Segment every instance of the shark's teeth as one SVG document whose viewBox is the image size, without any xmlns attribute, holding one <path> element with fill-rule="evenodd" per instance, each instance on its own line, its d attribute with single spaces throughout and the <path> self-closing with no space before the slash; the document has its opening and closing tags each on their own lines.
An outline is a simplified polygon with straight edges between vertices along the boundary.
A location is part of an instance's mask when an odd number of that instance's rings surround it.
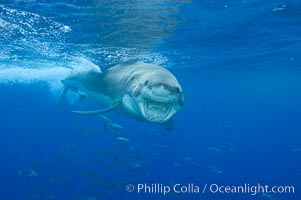
<svg viewBox="0 0 301 200">
<path fill-rule="evenodd" d="M 165 103 L 153 101 L 149 99 L 144 99 L 144 104 L 143 104 L 145 116 L 147 119 L 147 120 L 155 122 L 164 122 L 168 116 L 172 108 L 172 105 L 169 103 Z"/>
</svg>

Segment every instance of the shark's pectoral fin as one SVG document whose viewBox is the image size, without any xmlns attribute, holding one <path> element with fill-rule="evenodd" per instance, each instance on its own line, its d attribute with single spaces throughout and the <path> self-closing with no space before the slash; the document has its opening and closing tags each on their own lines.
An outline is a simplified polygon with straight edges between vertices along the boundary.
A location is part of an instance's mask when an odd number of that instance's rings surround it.
<svg viewBox="0 0 301 200">
<path fill-rule="evenodd" d="M 55 109 L 59 106 L 58 105 L 62 99 L 65 94 L 66 94 L 68 90 L 69 89 L 65 87 L 59 97 L 56 102 L 53 106 L 53 110 L 57 110 Z"/>
<path fill-rule="evenodd" d="M 72 111 L 72 113 L 80 115 L 99 115 L 113 110 L 122 102 L 117 102 L 115 103 L 111 106 L 110 107 L 99 110 L 87 111 Z"/>
<path fill-rule="evenodd" d="M 166 130 L 171 131 L 173 130 L 174 126 L 174 119 L 172 118 L 167 121 L 163 123 L 162 124 L 162 125 Z"/>
</svg>

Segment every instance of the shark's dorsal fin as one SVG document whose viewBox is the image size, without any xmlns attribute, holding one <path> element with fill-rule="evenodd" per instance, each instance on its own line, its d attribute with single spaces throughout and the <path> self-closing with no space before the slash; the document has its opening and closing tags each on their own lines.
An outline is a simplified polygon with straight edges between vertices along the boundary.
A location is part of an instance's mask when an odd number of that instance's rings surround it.
<svg viewBox="0 0 301 200">
<path fill-rule="evenodd" d="M 134 64 L 141 61 L 138 60 L 140 59 L 134 58 L 123 58 L 125 59 L 121 59 L 119 64 L 121 65 L 125 65 L 125 66 Z"/>
<path fill-rule="evenodd" d="M 72 111 L 72 113 L 80 115 L 98 115 L 114 110 L 121 102 L 119 101 L 113 104 L 112 105 L 112 106 L 99 110 L 87 111 Z"/>
</svg>

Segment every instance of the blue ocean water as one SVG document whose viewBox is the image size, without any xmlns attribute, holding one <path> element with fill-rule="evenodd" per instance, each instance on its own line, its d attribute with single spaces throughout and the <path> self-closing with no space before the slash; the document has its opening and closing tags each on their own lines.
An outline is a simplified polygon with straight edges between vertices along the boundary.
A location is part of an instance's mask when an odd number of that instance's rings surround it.
<svg viewBox="0 0 301 200">
<path fill-rule="evenodd" d="M 273 200 L 300 199 L 301 153 L 301 4 L 298 0 L 249 1 L 245 0 L 220 1 L 210 0 L 179 1 L 173 0 L 123 0 L 89 0 L 85 1 L 75 0 L 0 0 L 0 96 L 1 121 L 0 141 L 1 163 L 0 200 L 29 199 L 62 199 L 66 200 L 125 199 L 261 199 Z M 114 113 L 106 114 L 114 123 L 105 128 L 104 120 L 96 116 L 83 117 L 72 114 L 72 110 L 82 108 L 89 109 L 98 107 L 85 101 L 70 103 L 64 98 L 56 110 L 52 108 L 62 88 L 61 81 L 73 70 L 81 72 L 97 66 L 104 70 L 131 58 L 165 67 L 173 73 L 182 85 L 185 97 L 185 106 L 175 117 L 174 131 L 168 131 L 156 124 L 142 122 Z M 294 186 L 294 192 L 257 193 L 251 192 L 213 192 L 215 185 L 232 187 L 264 185 L 273 186 Z M 172 188 L 175 184 L 199 186 L 200 192 L 177 192 L 172 191 L 165 195 L 159 191 L 153 193 L 143 189 L 138 193 L 138 184 L 168 186 Z M 129 183 L 134 186 L 134 192 L 127 192 L 126 187 Z"/>
</svg>

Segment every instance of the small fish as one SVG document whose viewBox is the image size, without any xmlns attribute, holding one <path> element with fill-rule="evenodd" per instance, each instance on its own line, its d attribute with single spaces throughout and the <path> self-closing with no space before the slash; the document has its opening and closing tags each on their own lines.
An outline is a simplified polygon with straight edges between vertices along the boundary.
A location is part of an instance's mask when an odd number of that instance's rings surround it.
<svg viewBox="0 0 301 200">
<path fill-rule="evenodd" d="M 82 133 L 83 136 L 89 136 L 91 132 L 91 130 L 87 129 L 85 130 L 83 130 Z"/>
<path fill-rule="evenodd" d="M 262 196 L 270 200 L 278 200 L 279 198 L 273 195 L 265 193 L 262 193 Z"/>
<path fill-rule="evenodd" d="M 235 147 L 235 145 L 229 142 L 225 142 L 224 145 L 230 147 Z"/>
<path fill-rule="evenodd" d="M 157 131 L 154 129 L 149 128 L 147 131 L 147 133 L 152 134 L 153 134 Z"/>
<path fill-rule="evenodd" d="M 139 170 L 135 169 L 130 169 L 126 171 L 133 174 L 141 174 L 143 173 Z"/>
<path fill-rule="evenodd" d="M 112 120 L 104 115 L 98 115 L 98 117 L 99 117 L 105 122 L 111 123 L 112 121 Z"/>
<path fill-rule="evenodd" d="M 181 156 L 180 158 L 183 160 L 191 162 L 192 160 L 193 159 L 187 156 Z"/>
<path fill-rule="evenodd" d="M 123 127 L 120 125 L 116 123 L 113 123 L 112 121 L 111 126 L 113 131 L 119 134 L 121 134 L 123 131 Z"/>
<path fill-rule="evenodd" d="M 285 9 L 286 7 L 286 5 L 283 5 L 279 7 L 275 7 L 273 10 L 273 12 L 281 11 Z"/>
<path fill-rule="evenodd" d="M 209 151 L 220 152 L 222 150 L 220 148 L 214 147 L 209 147 L 208 149 Z"/>
<path fill-rule="evenodd" d="M 111 163 L 109 168 L 112 169 L 114 168 L 119 160 L 119 154 L 117 154 Z"/>
<path fill-rule="evenodd" d="M 56 195 L 52 194 L 38 194 L 34 196 L 36 197 L 36 198 L 40 200 L 47 200 L 56 199 L 57 198 Z"/>
<path fill-rule="evenodd" d="M 175 162 L 174 161 L 174 166 L 178 168 L 182 167 L 179 163 Z"/>
<path fill-rule="evenodd" d="M 294 152 L 301 152 L 301 147 L 297 147 L 299 148 L 295 148 L 290 151 Z"/>
<path fill-rule="evenodd" d="M 124 151 L 126 151 L 130 148 L 128 146 L 123 143 L 115 142 L 117 143 L 113 143 L 113 145 L 120 149 Z"/>
<path fill-rule="evenodd" d="M 108 128 L 109 124 L 106 120 L 104 123 L 104 132 L 106 132 Z"/>
<path fill-rule="evenodd" d="M 51 174 L 50 176 L 50 180 L 54 182 L 58 182 L 68 185 L 72 184 L 72 181 L 69 179 L 65 177 L 62 177 L 57 174 Z"/>
<path fill-rule="evenodd" d="M 234 153 L 236 153 L 238 151 L 234 148 L 230 148 L 232 147 L 226 149 L 229 150 L 227 151 Z"/>
<path fill-rule="evenodd" d="M 202 166 L 198 163 L 193 161 L 191 161 L 191 165 L 198 167 L 200 167 Z"/>
<path fill-rule="evenodd" d="M 101 152 L 101 155 L 107 158 L 108 158 L 112 156 L 112 152 L 110 152 L 106 150 L 105 150 Z"/>
<path fill-rule="evenodd" d="M 197 138 L 195 137 L 187 137 L 183 139 L 186 141 L 197 141 Z"/>
<path fill-rule="evenodd" d="M 59 158 L 71 158 L 72 157 L 68 152 L 64 152 L 64 151 L 60 153 L 56 156 Z"/>
<path fill-rule="evenodd" d="M 242 127 L 245 128 L 252 128 L 252 124 L 243 124 Z"/>
<path fill-rule="evenodd" d="M 119 124 L 117 124 L 117 123 L 113 121 L 109 118 L 103 115 L 98 115 L 104 122 L 104 131 L 107 131 L 110 126 L 112 130 L 115 134 L 116 133 L 120 135 L 122 132 L 123 134 L 123 127 Z"/>
<path fill-rule="evenodd" d="M 221 174 L 224 173 L 215 166 L 208 166 L 211 172 L 214 173 L 219 174 Z"/>
<path fill-rule="evenodd" d="M 224 123 L 223 128 L 228 129 L 232 129 L 233 127 L 229 124 L 225 124 Z"/>
<path fill-rule="evenodd" d="M 211 172 L 218 174 L 222 174 L 223 172 L 221 170 L 217 169 L 210 169 Z"/>
<path fill-rule="evenodd" d="M 90 177 L 95 179 L 99 179 L 100 177 L 98 173 L 93 171 L 88 171 L 84 173 L 86 174 L 86 175 Z"/>
<path fill-rule="evenodd" d="M 153 155 L 157 157 L 161 156 L 161 154 L 156 152 L 154 152 Z"/>
<path fill-rule="evenodd" d="M 73 200 L 97 200 L 97 198 L 96 197 L 92 197 L 85 196 L 81 197 L 73 198 Z"/>
<path fill-rule="evenodd" d="M 167 145 L 159 144 L 157 146 L 163 149 L 167 149 L 168 148 Z"/>
<path fill-rule="evenodd" d="M 131 141 L 127 138 L 121 137 L 116 137 L 115 139 L 128 142 L 129 141 Z"/>
<path fill-rule="evenodd" d="M 139 168 L 143 166 L 139 163 L 131 162 L 130 164 L 131 166 Z"/>
<path fill-rule="evenodd" d="M 17 154 L 20 154 L 24 152 L 24 150 L 20 148 L 16 148 L 13 152 Z"/>
<path fill-rule="evenodd" d="M 21 176 L 35 177 L 39 175 L 38 174 L 35 170 L 32 169 L 28 170 L 18 171 L 18 174 Z"/>
<path fill-rule="evenodd" d="M 225 144 L 224 142 L 225 148 L 225 149 L 229 151 L 230 152 L 234 153 L 237 152 L 237 149 L 234 144 L 230 143 L 231 142 L 226 142 Z"/>
<path fill-rule="evenodd" d="M 135 156 L 129 155 L 128 158 L 133 161 L 137 163 L 145 164 L 144 163 L 146 162 L 141 159 Z"/>
</svg>

